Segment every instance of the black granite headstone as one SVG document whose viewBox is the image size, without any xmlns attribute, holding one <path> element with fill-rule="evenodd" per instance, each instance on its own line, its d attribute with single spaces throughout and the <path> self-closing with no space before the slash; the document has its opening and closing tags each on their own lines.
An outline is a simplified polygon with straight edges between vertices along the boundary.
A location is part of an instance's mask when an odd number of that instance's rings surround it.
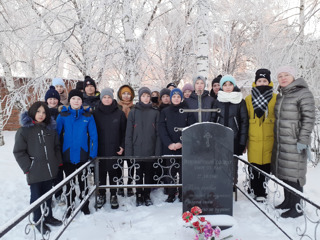
<svg viewBox="0 0 320 240">
<path fill-rule="evenodd" d="M 194 206 L 198 206 L 202 209 L 203 213 L 209 215 L 220 214 L 224 214 L 232 216 L 233 212 L 233 144 L 234 139 L 232 130 L 219 124 L 205 122 L 207 123 L 197 123 L 183 130 L 182 135 L 183 148 L 182 149 L 182 156 L 183 212 L 188 211 Z"/>
</svg>

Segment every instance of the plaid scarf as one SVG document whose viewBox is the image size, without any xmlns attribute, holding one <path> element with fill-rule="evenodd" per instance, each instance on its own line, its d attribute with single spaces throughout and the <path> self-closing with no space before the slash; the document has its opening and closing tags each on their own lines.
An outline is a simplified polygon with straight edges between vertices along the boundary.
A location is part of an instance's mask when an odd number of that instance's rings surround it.
<svg viewBox="0 0 320 240">
<path fill-rule="evenodd" d="M 260 86 L 252 88 L 252 102 L 255 114 L 256 114 L 258 118 L 262 117 L 264 114 L 268 109 L 268 104 L 271 99 L 273 95 L 273 90 L 271 86 Z"/>
</svg>

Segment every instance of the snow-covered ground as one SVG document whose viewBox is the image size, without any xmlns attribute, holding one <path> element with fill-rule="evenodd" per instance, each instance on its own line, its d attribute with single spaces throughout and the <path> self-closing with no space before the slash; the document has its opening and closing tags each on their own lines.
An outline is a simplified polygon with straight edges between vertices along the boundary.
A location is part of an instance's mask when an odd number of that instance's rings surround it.
<svg viewBox="0 0 320 240">
<path fill-rule="evenodd" d="M 99 240 L 116 239 L 145 240 L 162 239 L 183 240 L 194 239 L 195 234 L 192 229 L 187 228 L 181 217 L 182 213 L 182 203 L 177 202 L 173 203 L 165 203 L 166 196 L 162 192 L 162 188 L 152 192 L 151 197 L 155 205 L 149 207 L 143 206 L 136 208 L 134 197 L 128 198 L 119 197 L 120 208 L 113 211 L 107 203 L 102 209 L 95 211 L 92 200 L 90 205 L 91 215 L 86 216 L 81 213 L 75 218 L 69 227 L 63 234 L 60 239 L 77 240 L 86 239 Z M 6 144 L 5 146 L 0 147 L 0 207 L 0 226 L 4 224 L 10 219 L 29 206 L 29 188 L 26 182 L 25 177 L 15 160 L 12 153 L 15 132 L 4 132 Z M 272 224 L 246 197 L 239 193 L 237 202 L 234 202 L 234 215 L 231 221 L 234 225 L 232 228 L 222 231 L 222 236 L 234 235 L 229 239 L 256 240 L 287 239 L 285 235 Z M 307 177 L 307 184 L 304 189 L 305 195 L 320 205 L 320 190 L 317 183 L 319 181 L 320 167 L 315 168 L 309 167 Z M 3 239 L 9 240 L 28 239 L 33 239 L 32 236 L 26 236 L 24 231 L 26 220 L 4 236 Z M 303 217 L 295 219 L 280 219 L 279 223 L 286 226 L 286 229 L 294 235 L 295 231 L 295 226 L 303 225 Z M 54 209 L 54 216 L 61 219 L 65 208 L 64 206 L 56 206 Z M 214 216 L 210 216 L 211 221 L 223 222 L 229 219 L 225 216 L 219 217 Z M 239 166 L 239 184 L 244 176 Z M 36 239 L 41 239 L 39 234 Z M 54 231 L 54 227 L 50 228 Z"/>
</svg>

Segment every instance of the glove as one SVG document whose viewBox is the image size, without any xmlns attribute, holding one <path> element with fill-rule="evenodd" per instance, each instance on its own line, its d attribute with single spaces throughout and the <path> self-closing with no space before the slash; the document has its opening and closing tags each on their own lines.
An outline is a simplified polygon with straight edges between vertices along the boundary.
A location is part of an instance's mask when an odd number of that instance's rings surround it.
<svg viewBox="0 0 320 240">
<path fill-rule="evenodd" d="M 304 144 L 297 142 L 297 149 L 298 153 L 300 153 L 304 150 L 307 149 L 307 145 L 305 144 Z"/>
</svg>

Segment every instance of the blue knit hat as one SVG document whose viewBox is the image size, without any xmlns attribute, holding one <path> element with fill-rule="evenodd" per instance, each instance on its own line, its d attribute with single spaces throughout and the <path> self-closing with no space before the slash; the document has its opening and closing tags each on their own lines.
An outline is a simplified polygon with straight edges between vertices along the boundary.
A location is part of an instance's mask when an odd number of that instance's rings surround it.
<svg viewBox="0 0 320 240">
<path fill-rule="evenodd" d="M 234 77 L 230 75 L 226 75 L 222 77 L 220 81 L 220 88 L 222 89 L 224 83 L 228 81 L 232 83 L 234 86 L 235 88 L 236 86 L 236 81 Z"/>
<path fill-rule="evenodd" d="M 54 86 L 50 86 L 48 91 L 46 92 L 45 97 L 45 101 L 46 103 L 48 99 L 51 98 L 56 98 L 59 102 L 60 100 L 60 96 L 58 92 L 56 91 Z"/>
<path fill-rule="evenodd" d="M 183 95 L 182 91 L 178 88 L 174 88 L 176 89 L 172 89 L 170 95 L 170 102 L 171 100 L 173 95 L 177 94 L 180 95 L 182 101 L 183 97 Z"/>
<path fill-rule="evenodd" d="M 52 81 L 52 85 L 55 86 L 60 85 L 64 87 L 65 89 L 65 84 L 62 78 L 54 78 Z"/>
</svg>

